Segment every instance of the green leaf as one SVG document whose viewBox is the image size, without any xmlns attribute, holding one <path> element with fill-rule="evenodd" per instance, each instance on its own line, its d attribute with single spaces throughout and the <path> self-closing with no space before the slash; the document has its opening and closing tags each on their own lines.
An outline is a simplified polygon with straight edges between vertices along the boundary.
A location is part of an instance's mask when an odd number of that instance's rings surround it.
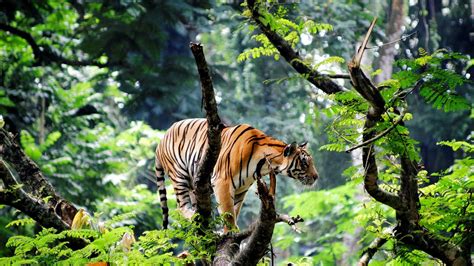
<svg viewBox="0 0 474 266">
<path fill-rule="evenodd" d="M 20 133 L 20 141 L 24 150 L 27 155 L 28 156 L 35 161 L 39 160 L 41 158 L 42 154 L 41 149 L 37 146 L 33 137 L 28 131 L 24 130 L 23 129 Z"/>
<path fill-rule="evenodd" d="M 34 219 L 30 218 L 23 218 L 25 219 L 20 219 L 12 221 L 5 226 L 7 228 L 15 226 L 18 227 L 20 226 L 31 225 L 35 224 L 37 222 Z"/>
<path fill-rule="evenodd" d="M 57 131 L 50 133 L 46 138 L 46 139 L 39 147 L 40 151 L 43 152 L 53 145 L 58 141 L 61 136 L 61 133 L 58 131 Z"/>
</svg>

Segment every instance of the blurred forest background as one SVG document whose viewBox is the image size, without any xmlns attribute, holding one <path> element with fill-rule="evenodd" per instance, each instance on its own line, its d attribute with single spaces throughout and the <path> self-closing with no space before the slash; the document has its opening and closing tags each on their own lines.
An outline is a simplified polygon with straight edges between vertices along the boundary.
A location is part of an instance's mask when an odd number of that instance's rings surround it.
<svg viewBox="0 0 474 266">
<path fill-rule="evenodd" d="M 320 148 L 333 141 L 328 134 L 337 124 L 338 116 L 330 107 L 334 101 L 296 74 L 290 66 L 276 55 L 269 57 L 244 52 L 258 45 L 247 20 L 242 14 L 243 6 L 237 1 L 151 1 L 146 0 L 68 1 L 49 0 L 35 1 L 0 0 L 0 112 L 5 122 L 5 129 L 15 134 L 27 154 L 36 162 L 61 196 L 105 220 L 132 211 L 136 214 L 121 223 L 134 225 L 135 233 L 161 228 L 161 211 L 152 169 L 154 150 L 165 130 L 174 122 L 185 118 L 202 117 L 200 84 L 194 61 L 188 46 L 190 41 L 202 42 L 212 73 L 221 117 L 228 124 L 248 123 L 283 141 L 308 141 L 321 177 L 316 188 L 303 188 L 293 180 L 282 177 L 278 179 L 277 198 L 278 210 L 301 215 L 305 220 L 300 233 L 293 232 L 287 225 L 277 225 L 272 242 L 277 260 L 326 265 L 350 265 L 355 263 L 364 247 L 379 233 L 394 221 L 394 212 L 370 199 L 361 187 L 360 152 L 346 153 Z M 474 3 L 469 0 L 396 0 L 386 1 L 366 0 L 272 1 L 275 8 L 283 6 L 287 17 L 295 20 L 311 19 L 332 25 L 332 30 L 300 33 L 295 46 L 305 58 L 327 73 L 347 73 L 345 63 L 330 56 L 338 56 L 348 63 L 374 15 L 379 17 L 364 64 L 368 73 L 383 75 L 382 81 L 401 68 L 392 60 L 417 58 L 422 47 L 427 54 L 442 49 L 467 55 L 459 64 L 448 63 L 443 66 L 472 81 L 474 74 Z M 420 150 L 423 163 L 432 184 L 456 162 L 466 156 L 465 152 L 438 145 L 439 141 L 456 140 L 472 142 L 473 116 L 471 109 L 449 112 L 434 108 L 416 91 L 407 97 L 413 119 L 406 124 Z M 11 256 L 14 250 L 5 246 L 9 237 L 20 234 L 32 235 L 40 229 L 34 225 L 5 227 L 12 221 L 26 217 L 11 207 L 0 205 L 0 256 Z M 399 253 L 390 244 L 373 259 L 375 264 L 431 260 L 425 253 Z M 240 227 L 244 228 L 254 219 L 260 203 L 253 193 L 249 193 L 239 218 Z M 455 90 L 472 104 L 473 94 L 472 82 L 467 82 Z M 168 197 L 173 210 L 175 205 L 172 189 L 168 185 Z M 388 46 L 382 44 L 408 36 Z M 387 53 L 395 55 L 393 59 L 383 59 Z M 467 214 L 472 220 L 474 215 L 469 207 Z M 472 167 L 467 174 L 472 177 Z"/>
</svg>

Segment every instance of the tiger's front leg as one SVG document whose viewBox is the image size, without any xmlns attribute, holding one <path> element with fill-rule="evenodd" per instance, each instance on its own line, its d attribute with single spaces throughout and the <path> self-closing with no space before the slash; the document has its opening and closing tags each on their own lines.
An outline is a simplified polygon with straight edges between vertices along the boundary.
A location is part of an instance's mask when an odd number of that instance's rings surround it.
<svg viewBox="0 0 474 266">
<path fill-rule="evenodd" d="M 226 225 L 224 227 L 224 234 L 232 229 L 238 229 L 236 222 L 234 208 L 234 201 L 233 196 L 234 192 L 230 183 L 230 178 L 221 178 L 215 181 L 214 187 L 214 191 L 216 195 L 216 201 L 217 199 L 219 213 L 221 214 L 228 213 L 225 217 L 226 222 L 230 227 Z"/>
</svg>

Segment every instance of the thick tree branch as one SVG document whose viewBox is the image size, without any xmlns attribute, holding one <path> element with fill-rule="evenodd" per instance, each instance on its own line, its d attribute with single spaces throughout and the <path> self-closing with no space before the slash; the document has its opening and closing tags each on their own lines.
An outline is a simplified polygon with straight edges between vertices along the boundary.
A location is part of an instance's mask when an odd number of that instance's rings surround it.
<svg viewBox="0 0 474 266">
<path fill-rule="evenodd" d="M 217 254 L 213 262 L 214 265 L 256 265 L 261 258 L 265 255 L 271 242 L 274 227 L 277 222 L 285 222 L 292 226 L 304 220 L 299 217 L 291 217 L 287 215 L 277 215 L 274 202 L 275 198 L 274 196 L 276 183 L 275 174 L 272 170 L 270 173 L 270 188 L 268 188 L 262 178 L 258 176 L 257 183 L 258 194 L 261 201 L 261 206 L 259 219 L 252 224 L 244 231 L 230 235 L 226 235 L 218 245 Z M 248 238 L 248 241 L 242 250 L 239 249 L 240 242 Z"/>
<path fill-rule="evenodd" d="M 224 236 L 218 245 L 218 249 L 217 250 L 212 264 L 215 266 L 227 266 L 232 264 L 233 259 L 240 249 L 240 244 L 242 240 L 246 238 L 250 235 L 250 231 L 245 231 L 249 233 L 248 235 L 242 235 L 239 237 L 233 236 L 229 234 Z"/>
<path fill-rule="evenodd" d="M 31 34 L 25 31 L 3 23 L 0 23 L 0 30 L 4 31 L 17 36 L 25 40 L 32 49 L 35 60 L 34 66 L 38 66 L 51 63 L 63 64 L 73 66 L 96 66 L 101 68 L 114 66 L 114 64 L 106 63 L 101 63 L 95 60 L 74 60 L 63 57 L 53 52 L 50 47 L 44 46 L 39 45 L 35 40 Z"/>
<path fill-rule="evenodd" d="M 195 43 L 191 43 L 190 47 L 195 59 L 201 82 L 202 95 L 204 108 L 206 112 L 207 122 L 208 123 L 207 136 L 208 145 L 206 149 L 203 161 L 200 163 L 197 177 L 194 181 L 194 191 L 197 203 L 196 210 L 202 220 L 204 227 L 208 227 L 208 221 L 212 213 L 212 207 L 211 196 L 213 192 L 211 184 L 211 177 L 220 151 L 221 143 L 221 133 L 223 126 L 219 117 L 217 108 L 217 104 L 215 100 L 214 91 L 210 74 L 204 55 L 202 45 Z"/>
<path fill-rule="evenodd" d="M 234 259 L 232 265 L 256 265 L 260 259 L 264 256 L 268 249 L 268 246 L 271 240 L 275 224 L 277 221 L 277 216 L 274 203 L 274 197 L 270 195 L 270 192 L 265 183 L 261 178 L 257 178 L 257 188 L 260 200 L 262 201 L 260 212 L 259 219 L 256 223 L 255 227 L 244 249 L 239 252 Z"/>
<path fill-rule="evenodd" d="M 57 194 L 49 182 L 45 179 L 37 165 L 30 159 L 26 155 L 15 141 L 12 135 L 3 129 L 0 129 L 0 176 L 5 186 L 5 188 L 0 199 L 0 203 L 12 206 L 18 209 L 37 221 L 43 226 L 48 227 L 53 227 L 59 230 L 64 230 L 70 225 L 74 216 L 77 211 L 73 205 L 66 201 Z"/>
<path fill-rule="evenodd" d="M 447 265 L 457 265 L 461 266 L 468 265 L 472 265 L 472 262 L 470 258 L 470 249 L 462 249 L 461 247 L 454 244 L 431 233 L 426 229 L 418 225 L 415 227 L 408 231 L 400 226 L 395 229 L 395 236 L 398 240 L 400 242 L 404 244 L 423 251 L 432 256 L 440 259 Z"/>
<path fill-rule="evenodd" d="M 374 144 L 370 142 L 370 144 L 364 147 L 362 152 L 363 154 L 363 165 L 365 170 L 364 175 L 364 187 L 369 194 L 375 199 L 380 202 L 385 204 L 397 210 L 404 208 L 398 196 L 389 192 L 385 191 L 379 187 L 378 182 L 378 171 L 375 156 L 374 148 Z M 375 126 L 378 119 L 373 117 L 371 118 L 367 118 L 364 125 L 363 142 L 366 142 L 374 138 L 375 133 L 373 129 Z"/>
<path fill-rule="evenodd" d="M 329 74 L 327 75 L 329 78 L 336 79 L 350 79 L 350 75 L 346 74 Z"/>
<path fill-rule="evenodd" d="M 296 51 L 292 48 L 290 44 L 279 35 L 268 25 L 263 24 L 261 20 L 262 16 L 262 7 L 258 4 L 258 0 L 248 0 L 247 3 L 250 10 L 253 22 L 257 24 L 260 29 L 275 47 L 286 61 L 299 73 L 305 75 L 307 80 L 318 88 L 328 94 L 332 94 L 343 91 L 343 88 L 333 81 L 327 75 L 323 75 L 306 64 Z"/>
</svg>

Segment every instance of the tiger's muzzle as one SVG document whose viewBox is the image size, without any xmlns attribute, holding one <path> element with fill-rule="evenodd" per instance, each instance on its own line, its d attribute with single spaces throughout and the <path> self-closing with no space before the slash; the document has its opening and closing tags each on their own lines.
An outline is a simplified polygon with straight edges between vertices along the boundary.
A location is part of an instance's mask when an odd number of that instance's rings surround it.
<svg viewBox="0 0 474 266">
<path fill-rule="evenodd" d="M 318 173 L 313 175 L 307 175 L 301 178 L 299 178 L 299 180 L 302 184 L 306 186 L 310 186 L 314 184 L 317 180 L 319 177 Z"/>
</svg>

